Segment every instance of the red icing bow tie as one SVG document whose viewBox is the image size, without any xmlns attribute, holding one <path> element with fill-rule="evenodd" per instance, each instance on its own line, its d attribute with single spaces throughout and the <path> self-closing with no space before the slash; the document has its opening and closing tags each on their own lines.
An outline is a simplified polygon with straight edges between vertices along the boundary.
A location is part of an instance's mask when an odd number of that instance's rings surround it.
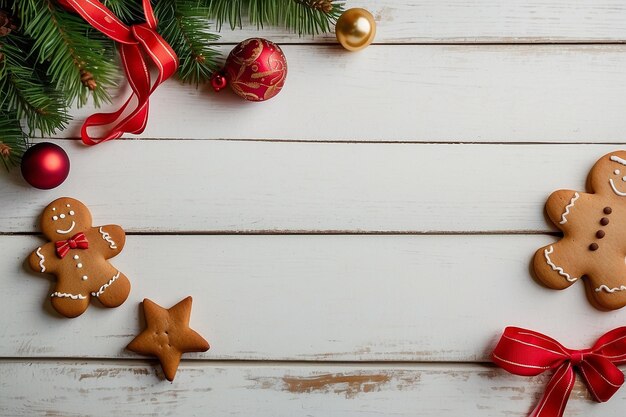
<svg viewBox="0 0 626 417">
<path fill-rule="evenodd" d="M 88 241 L 84 233 L 81 232 L 76 234 L 72 237 L 66 240 L 57 241 L 55 242 L 56 252 L 59 257 L 62 258 L 68 253 L 70 249 L 88 249 Z"/>
<path fill-rule="evenodd" d="M 548 384 L 543 396 L 529 417 L 561 417 L 575 381 L 574 367 L 578 369 L 595 400 L 599 402 L 607 402 L 624 382 L 624 374 L 615 366 L 626 362 L 626 327 L 617 328 L 600 337 L 591 349 L 576 350 L 568 349 L 555 340 L 538 332 L 514 327 L 507 327 L 492 355 L 494 363 L 511 373 L 523 376 L 536 376 L 551 368 L 556 370 Z"/>
<path fill-rule="evenodd" d="M 123 66 L 133 92 L 130 98 L 117 111 L 110 113 L 97 113 L 88 117 L 82 126 L 81 135 L 83 142 L 88 145 L 94 145 L 101 142 L 121 137 L 125 132 L 137 134 L 143 132 L 147 122 L 150 96 L 158 86 L 177 71 L 179 63 L 176 54 L 170 46 L 156 31 L 157 21 L 149 0 L 142 0 L 146 22 L 128 27 L 117 18 L 113 13 L 97 0 L 58 0 L 62 6 L 79 14 L 93 27 L 115 41 L 120 43 L 120 53 Z M 135 108 L 128 115 L 118 122 L 103 136 L 99 138 L 91 138 L 86 130 L 90 127 L 110 125 L 117 121 L 122 115 L 135 95 L 138 101 Z M 150 75 L 145 61 L 143 52 L 156 66 L 158 70 L 158 78 L 152 86 Z"/>
</svg>

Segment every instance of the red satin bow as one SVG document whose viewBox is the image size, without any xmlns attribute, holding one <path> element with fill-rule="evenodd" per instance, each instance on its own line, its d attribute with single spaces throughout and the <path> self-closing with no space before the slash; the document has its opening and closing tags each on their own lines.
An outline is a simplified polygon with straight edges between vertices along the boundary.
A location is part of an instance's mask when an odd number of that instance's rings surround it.
<svg viewBox="0 0 626 417">
<path fill-rule="evenodd" d="M 93 145 L 120 137 L 125 133 L 139 134 L 145 129 L 148 117 L 149 103 L 149 98 L 158 86 L 178 70 L 178 59 L 175 53 L 168 43 L 156 32 L 157 22 L 149 0 L 142 0 L 146 22 L 127 27 L 109 10 L 97 0 L 60 0 L 61 4 L 79 14 L 90 24 L 105 35 L 121 44 L 120 53 L 122 62 L 133 93 L 120 109 L 111 113 L 95 113 L 86 119 L 81 130 L 81 136 L 84 143 L 88 145 Z M 99 138 L 91 138 L 86 130 L 93 126 L 102 126 L 114 123 L 119 119 L 135 95 L 138 101 L 136 108 L 114 126 L 103 136 Z M 150 88 L 151 80 L 150 75 L 142 52 L 142 48 L 158 68 L 158 77 L 155 83 Z"/>
<path fill-rule="evenodd" d="M 507 327 L 492 355 L 494 363 L 511 373 L 523 376 L 533 376 L 538 375 L 549 369 L 556 369 L 538 405 L 529 417 L 561 417 L 575 381 L 574 368 L 578 368 L 595 401 L 602 402 L 608 401 L 624 382 L 624 374 L 615 366 L 626 362 L 626 327 L 617 328 L 600 337 L 591 349 L 575 350 L 566 348 L 555 340 L 538 332 L 514 327 Z"/>
<path fill-rule="evenodd" d="M 88 249 L 88 241 L 84 233 L 81 232 L 76 234 L 67 240 L 55 241 L 56 252 L 59 257 L 62 258 L 68 253 L 70 249 Z"/>
</svg>

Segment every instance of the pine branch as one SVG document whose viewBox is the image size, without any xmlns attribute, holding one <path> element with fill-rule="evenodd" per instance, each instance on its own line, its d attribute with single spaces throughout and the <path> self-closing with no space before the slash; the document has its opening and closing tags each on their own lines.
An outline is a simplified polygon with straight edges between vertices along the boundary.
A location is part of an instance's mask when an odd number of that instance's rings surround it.
<svg viewBox="0 0 626 417">
<path fill-rule="evenodd" d="M 23 33 L 35 40 L 32 53 L 39 63 L 44 63 L 48 66 L 47 74 L 65 96 L 81 105 L 86 104 L 90 91 L 96 105 L 109 100 L 108 89 L 115 85 L 117 66 L 113 60 L 113 42 L 94 30 L 80 17 L 58 8 L 53 0 L 14 0 L 14 10 L 21 20 Z"/>
<path fill-rule="evenodd" d="M 119 0 L 102 0 L 102 3 L 108 8 L 122 21 L 127 24 L 131 24 L 135 22 L 142 17 L 141 8 L 141 1 Z"/>
<path fill-rule="evenodd" d="M 66 112 L 66 102 L 60 93 L 53 88 L 49 80 L 36 67 L 33 62 L 26 59 L 33 43 L 15 33 L 10 36 L 3 38 L 0 44 L 0 52 L 3 56 L 0 66 L 0 108 L 16 114 L 19 119 L 24 119 L 32 134 L 36 128 L 43 134 L 49 135 L 61 128 L 65 127 L 69 117 Z"/>
<path fill-rule="evenodd" d="M 232 29 L 242 26 L 242 15 L 247 13 L 250 23 L 262 29 L 266 25 L 283 27 L 296 33 L 300 36 L 307 34 L 314 35 L 331 31 L 332 25 L 337 19 L 343 10 L 344 1 L 335 0 L 204 0 L 209 9 L 210 17 L 216 19 L 218 31 L 226 21 Z"/>
<path fill-rule="evenodd" d="M 216 61 L 219 53 L 209 45 L 218 40 L 219 36 L 208 32 L 209 23 L 208 18 L 208 9 L 198 6 L 196 0 L 172 0 L 156 2 L 154 10 L 159 22 L 159 32 L 172 47 L 178 55 L 180 64 L 177 75 L 184 82 L 188 82 L 196 85 L 208 81 L 213 73 L 219 68 Z"/>
<path fill-rule="evenodd" d="M 21 129 L 19 119 L 15 112 L 9 112 L 0 108 L 0 159 L 7 170 L 12 167 L 19 165 L 21 158 L 27 147 L 27 141 Z"/>
</svg>

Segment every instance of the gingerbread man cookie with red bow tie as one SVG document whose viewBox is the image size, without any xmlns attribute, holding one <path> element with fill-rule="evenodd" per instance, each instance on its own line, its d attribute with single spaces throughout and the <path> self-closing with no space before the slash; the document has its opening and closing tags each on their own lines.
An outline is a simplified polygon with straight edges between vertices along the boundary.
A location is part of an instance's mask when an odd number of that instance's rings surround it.
<svg viewBox="0 0 626 417">
<path fill-rule="evenodd" d="M 41 219 L 42 232 L 49 242 L 38 248 L 29 256 L 30 267 L 36 272 L 54 274 L 57 279 L 56 287 L 50 296 L 52 305 L 61 315 L 70 318 L 79 316 L 87 309 L 91 297 L 96 297 L 105 307 L 117 307 L 127 299 L 130 291 L 130 283 L 127 277 L 110 264 L 108 260 L 121 252 L 125 243 L 125 231 L 118 225 L 109 225 L 92 227 L 92 218 L 89 209 L 81 202 L 71 198 L 63 197 L 52 202 L 44 209 Z"/>
<path fill-rule="evenodd" d="M 565 289 L 580 279 L 584 281 L 588 298 L 595 307 L 604 310 L 613 310 L 626 306 L 626 151 L 617 151 L 608 154 L 599 159 L 591 169 L 587 181 L 588 193 L 571 190 L 559 190 L 552 193 L 545 206 L 548 217 L 563 233 L 563 238 L 559 241 L 539 249 L 534 256 L 533 267 L 538 279 L 547 286 L 554 289 Z"/>
</svg>

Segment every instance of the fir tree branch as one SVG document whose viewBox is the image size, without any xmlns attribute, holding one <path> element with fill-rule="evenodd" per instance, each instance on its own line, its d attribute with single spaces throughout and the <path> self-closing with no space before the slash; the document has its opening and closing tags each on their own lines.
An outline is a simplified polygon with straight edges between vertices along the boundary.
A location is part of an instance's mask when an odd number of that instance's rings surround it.
<svg viewBox="0 0 626 417">
<path fill-rule="evenodd" d="M 125 23 L 130 25 L 140 19 L 141 19 L 142 14 L 140 9 L 141 5 L 141 1 L 117 0 L 102 0 L 102 3 L 108 8 L 121 20 Z"/>
<path fill-rule="evenodd" d="M 27 143 L 26 138 L 21 129 L 19 119 L 16 113 L 3 110 L 0 106 L 0 159 L 7 170 L 12 167 L 19 165 L 21 158 L 27 147 Z"/>
<path fill-rule="evenodd" d="M 0 65 L 0 108 L 16 114 L 19 119 L 25 119 L 31 135 L 36 128 L 43 134 L 50 135 L 60 128 L 64 128 L 69 118 L 66 112 L 66 102 L 60 93 L 54 89 L 44 75 L 35 67 L 34 63 L 27 60 L 28 52 L 32 43 L 16 34 L 3 38 L 3 43 L 0 43 L 0 53 L 4 54 Z"/>
<path fill-rule="evenodd" d="M 242 26 L 242 15 L 247 13 L 250 23 L 262 29 L 266 25 L 283 27 L 296 33 L 300 36 L 307 34 L 312 35 L 329 32 L 343 10 L 344 1 L 334 0 L 203 0 L 209 9 L 209 15 L 216 20 L 218 31 L 226 21 L 230 24 L 231 29 Z"/>
<path fill-rule="evenodd" d="M 96 105 L 109 100 L 108 88 L 114 86 L 117 67 L 112 58 L 113 42 L 94 30 L 78 16 L 58 8 L 53 0 L 14 0 L 14 11 L 21 20 L 23 33 L 34 39 L 33 54 L 39 63 L 47 63 L 47 73 L 58 88 L 72 101 L 77 101 L 78 105 L 85 105 L 92 87 L 92 96 Z M 94 80 L 96 83 L 83 83 L 82 79 Z"/>
<path fill-rule="evenodd" d="M 218 67 L 216 60 L 219 54 L 209 44 L 218 40 L 219 36 L 208 32 L 209 22 L 207 17 L 208 10 L 197 5 L 197 0 L 174 0 L 168 2 L 163 1 L 156 3 L 154 10 L 159 22 L 159 32 L 172 47 L 178 55 L 180 64 L 177 75 L 184 82 L 188 82 L 196 85 L 208 81 L 213 73 Z"/>
</svg>

